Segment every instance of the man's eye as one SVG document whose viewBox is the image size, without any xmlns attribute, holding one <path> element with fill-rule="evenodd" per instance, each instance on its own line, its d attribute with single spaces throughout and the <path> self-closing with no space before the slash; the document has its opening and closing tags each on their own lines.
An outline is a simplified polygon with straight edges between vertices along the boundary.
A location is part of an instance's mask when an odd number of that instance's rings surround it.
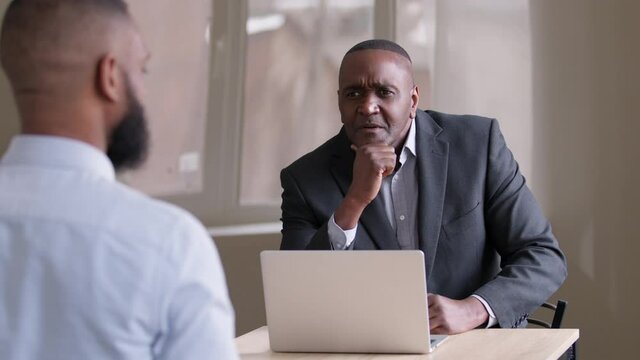
<svg viewBox="0 0 640 360">
<path fill-rule="evenodd" d="M 386 89 L 379 89 L 378 92 L 379 96 L 384 97 L 389 97 L 395 94 L 390 90 Z"/>
<path fill-rule="evenodd" d="M 345 93 L 345 97 L 351 99 L 359 97 L 362 94 L 358 91 L 352 90 L 353 91 L 348 91 Z"/>
</svg>

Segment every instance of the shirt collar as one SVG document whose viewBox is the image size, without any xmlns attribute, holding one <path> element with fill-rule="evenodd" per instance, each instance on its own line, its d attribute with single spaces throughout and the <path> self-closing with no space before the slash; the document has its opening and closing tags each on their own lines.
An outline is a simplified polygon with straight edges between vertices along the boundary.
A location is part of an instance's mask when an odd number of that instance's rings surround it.
<svg viewBox="0 0 640 360">
<path fill-rule="evenodd" d="M 399 160 L 400 164 L 404 164 L 408 157 L 411 153 L 415 158 L 416 156 L 416 123 L 415 119 L 411 119 L 411 125 L 402 150 Z"/>
<path fill-rule="evenodd" d="M 92 173 L 110 180 L 115 180 L 115 171 L 113 165 L 105 154 L 96 148 L 84 142 L 64 137 L 41 135 L 18 135 L 13 138 L 7 151 L 0 161 L 0 164 L 7 165 L 36 166 L 66 169 Z"/>
</svg>

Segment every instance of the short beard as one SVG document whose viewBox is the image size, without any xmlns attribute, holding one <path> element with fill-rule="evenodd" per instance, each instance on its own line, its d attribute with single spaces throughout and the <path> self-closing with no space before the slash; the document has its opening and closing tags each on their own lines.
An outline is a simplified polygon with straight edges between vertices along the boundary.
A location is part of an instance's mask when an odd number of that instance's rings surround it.
<svg viewBox="0 0 640 360">
<path fill-rule="evenodd" d="M 147 158 L 149 139 L 149 134 L 143 106 L 133 93 L 130 83 L 127 78 L 126 85 L 126 90 L 128 107 L 120 122 L 111 134 L 107 149 L 107 154 L 117 173 L 126 170 L 130 170 L 138 168 Z"/>
</svg>

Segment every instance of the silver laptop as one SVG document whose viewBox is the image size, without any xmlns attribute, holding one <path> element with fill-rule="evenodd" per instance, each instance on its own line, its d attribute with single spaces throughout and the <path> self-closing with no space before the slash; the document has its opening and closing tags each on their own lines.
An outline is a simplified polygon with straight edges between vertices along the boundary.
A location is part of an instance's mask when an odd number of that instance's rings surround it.
<svg viewBox="0 0 640 360">
<path fill-rule="evenodd" d="M 428 311 L 423 251 L 379 251 L 262 251 L 261 261 L 267 320 L 271 350 L 278 352 L 331 352 L 354 353 L 429 353 L 444 340 L 445 336 L 429 335 Z"/>
</svg>

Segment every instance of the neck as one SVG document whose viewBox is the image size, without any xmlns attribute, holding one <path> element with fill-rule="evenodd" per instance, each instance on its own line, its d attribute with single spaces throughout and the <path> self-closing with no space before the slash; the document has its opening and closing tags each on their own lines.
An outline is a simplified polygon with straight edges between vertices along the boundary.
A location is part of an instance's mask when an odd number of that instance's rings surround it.
<svg viewBox="0 0 640 360">
<path fill-rule="evenodd" d="M 399 142 L 397 144 L 393 144 L 397 158 L 399 159 L 400 155 L 401 154 L 407 139 L 412 123 L 415 119 L 410 119 L 407 123 L 407 124 L 403 130 L 403 134 L 400 138 Z"/>
<path fill-rule="evenodd" d="M 69 99 L 58 101 L 53 101 L 33 96 L 29 97 L 18 97 L 18 107 L 20 114 L 22 127 L 21 132 L 24 134 L 57 136 L 70 138 L 87 143 L 106 153 L 107 143 L 107 133 L 100 113 L 82 104 Z"/>
</svg>

